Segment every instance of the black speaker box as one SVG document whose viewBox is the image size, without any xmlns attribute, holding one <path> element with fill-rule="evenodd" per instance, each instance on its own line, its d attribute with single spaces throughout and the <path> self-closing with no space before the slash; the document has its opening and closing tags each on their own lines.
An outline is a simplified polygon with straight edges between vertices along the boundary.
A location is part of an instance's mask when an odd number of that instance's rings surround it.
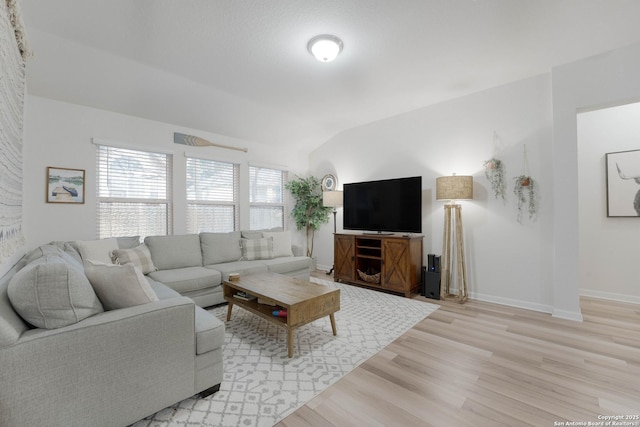
<svg viewBox="0 0 640 427">
<path fill-rule="evenodd" d="M 422 294 L 426 297 L 431 299 L 440 300 L 440 286 L 441 272 L 436 272 L 424 271 L 423 276 L 423 290 Z"/>
</svg>

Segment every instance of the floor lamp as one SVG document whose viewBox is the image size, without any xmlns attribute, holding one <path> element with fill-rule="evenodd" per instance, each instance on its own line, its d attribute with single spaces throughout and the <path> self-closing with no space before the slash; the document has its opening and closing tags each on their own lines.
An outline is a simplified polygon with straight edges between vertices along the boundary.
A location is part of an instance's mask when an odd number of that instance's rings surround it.
<svg viewBox="0 0 640 427">
<path fill-rule="evenodd" d="M 449 204 L 444 205 L 445 214 L 444 219 L 443 248 L 441 270 L 441 281 L 440 296 L 443 300 L 447 297 L 456 295 L 451 293 L 452 259 L 455 255 L 458 296 L 458 302 L 463 303 L 468 299 L 467 288 L 461 210 L 461 205 L 454 202 L 458 199 L 473 199 L 473 176 L 458 176 L 454 175 L 436 178 L 436 200 L 450 200 Z M 452 235 L 456 237 L 452 243 Z"/>
<path fill-rule="evenodd" d="M 337 210 L 336 208 L 343 205 L 343 191 L 323 191 L 323 206 L 332 207 L 333 209 L 334 235 L 337 231 L 336 224 L 336 216 Z M 325 274 L 330 275 L 334 270 L 335 265 L 333 265 L 331 269 Z"/>
</svg>

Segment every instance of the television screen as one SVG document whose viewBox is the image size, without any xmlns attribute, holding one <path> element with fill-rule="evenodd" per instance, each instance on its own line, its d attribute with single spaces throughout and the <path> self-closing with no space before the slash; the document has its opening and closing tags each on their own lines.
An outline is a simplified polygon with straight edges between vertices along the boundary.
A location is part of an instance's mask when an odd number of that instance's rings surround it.
<svg viewBox="0 0 640 427">
<path fill-rule="evenodd" d="M 343 184 L 344 199 L 343 228 L 347 230 L 359 230 L 377 232 L 399 232 L 422 233 L 422 176 Z"/>
</svg>

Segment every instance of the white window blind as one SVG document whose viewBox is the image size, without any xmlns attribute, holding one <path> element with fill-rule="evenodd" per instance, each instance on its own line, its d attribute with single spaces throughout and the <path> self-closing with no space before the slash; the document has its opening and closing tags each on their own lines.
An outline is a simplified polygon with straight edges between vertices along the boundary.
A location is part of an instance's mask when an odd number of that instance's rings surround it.
<svg viewBox="0 0 640 427">
<path fill-rule="evenodd" d="M 269 229 L 279 227 L 284 228 L 284 219 L 285 205 L 284 188 L 287 178 L 287 172 L 280 170 L 254 166 L 250 166 L 250 229 L 254 230 Z"/>
<path fill-rule="evenodd" d="M 211 232 L 229 232 L 239 229 L 239 207 L 238 203 L 239 185 L 239 165 L 225 162 L 187 157 L 186 169 L 187 201 L 187 221 L 186 228 L 188 233 Z"/>
<path fill-rule="evenodd" d="M 97 222 L 98 238 L 132 235 L 139 235 L 143 237 L 151 235 L 166 235 L 172 232 L 171 222 L 172 202 L 171 182 L 172 156 L 168 154 L 128 149 L 103 145 L 97 145 Z"/>
</svg>

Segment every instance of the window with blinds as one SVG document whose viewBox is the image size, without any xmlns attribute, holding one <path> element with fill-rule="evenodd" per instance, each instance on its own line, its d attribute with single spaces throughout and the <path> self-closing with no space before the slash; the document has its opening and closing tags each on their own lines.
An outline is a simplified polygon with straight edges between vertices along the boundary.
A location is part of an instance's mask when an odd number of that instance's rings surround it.
<svg viewBox="0 0 640 427">
<path fill-rule="evenodd" d="M 284 188 L 287 178 L 287 172 L 282 170 L 266 168 L 262 167 L 250 166 L 249 170 L 250 174 L 250 230 L 269 229 L 279 227 L 284 228 L 284 219 L 285 205 Z"/>
<path fill-rule="evenodd" d="M 187 158 L 186 166 L 187 220 L 186 228 L 188 233 L 211 232 L 230 232 L 239 229 L 239 207 L 238 203 L 239 185 L 239 165 L 225 162 L 194 158 Z"/>
<path fill-rule="evenodd" d="M 172 232 L 171 220 L 172 202 L 171 184 L 172 156 L 168 154 L 128 149 L 104 145 L 97 145 L 97 222 L 98 238 L 134 235 L 146 236 L 155 235 L 166 235 Z"/>
</svg>

